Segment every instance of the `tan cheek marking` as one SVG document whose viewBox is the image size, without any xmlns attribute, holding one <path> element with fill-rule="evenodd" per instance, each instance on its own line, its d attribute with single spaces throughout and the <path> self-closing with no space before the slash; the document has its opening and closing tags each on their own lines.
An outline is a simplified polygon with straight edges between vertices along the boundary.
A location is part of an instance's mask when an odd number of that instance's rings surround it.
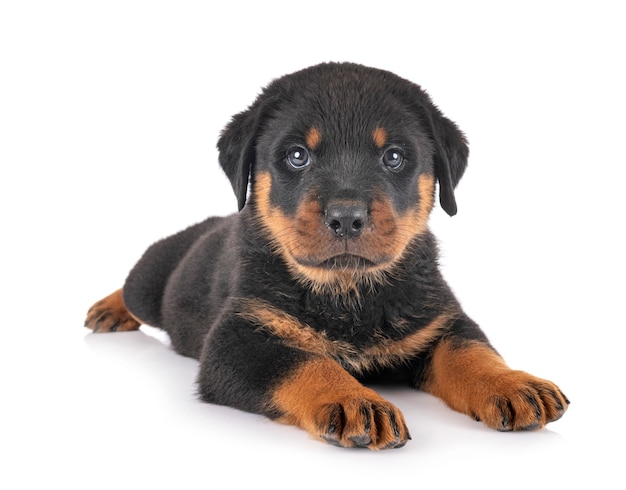
<svg viewBox="0 0 626 490">
<path fill-rule="evenodd" d="M 322 136 L 320 131 L 316 127 L 311 127 L 307 133 L 305 141 L 307 145 L 310 150 L 316 150 L 319 145 L 321 141 Z"/>
<path fill-rule="evenodd" d="M 387 133 L 385 129 L 381 127 L 378 127 L 373 131 L 372 136 L 375 144 L 377 148 L 381 149 L 386 143 L 387 141 Z"/>
<path fill-rule="evenodd" d="M 418 182 L 419 203 L 417 209 L 409 212 L 400 219 L 400 227 L 399 234 L 403 242 L 407 244 L 416 236 L 423 233 L 427 230 L 429 216 L 433 206 L 434 192 L 434 176 L 425 174 L 419 177 Z"/>
<path fill-rule="evenodd" d="M 319 228 L 315 225 L 315 220 L 320 209 L 313 202 L 300 207 L 297 219 L 289 218 L 279 209 L 270 205 L 271 177 L 268 172 L 262 172 L 257 175 L 255 193 L 259 214 L 264 228 L 269 232 L 268 236 L 278 251 L 289 264 L 295 263 L 292 255 L 296 254 L 308 244 L 314 243 L 318 237 L 309 235 Z M 300 230 L 295 226 L 298 221 L 306 225 Z"/>
<path fill-rule="evenodd" d="M 278 209 L 272 207 L 270 203 L 271 179 L 269 172 L 260 172 L 256 177 L 254 193 L 262 226 L 273 245 L 277 253 L 281 255 L 296 278 L 304 279 L 312 282 L 312 286 L 332 281 L 332 275 L 329 271 L 321 270 L 319 272 L 314 269 L 304 267 L 297 263 L 293 256 L 294 251 L 299 250 L 303 243 L 310 243 L 311 241 L 298 236 L 294 226 L 294 221 L 288 218 Z M 312 219 L 312 208 L 308 208 L 304 212 L 309 215 L 304 219 Z"/>
<path fill-rule="evenodd" d="M 359 281 L 366 280 L 375 282 L 384 279 L 383 272 L 389 268 L 389 264 L 363 274 L 357 271 L 343 271 L 320 269 L 300 265 L 293 256 L 306 256 L 313 257 L 318 254 L 319 244 L 324 242 L 323 230 L 315 224 L 321 212 L 319 205 L 313 201 L 303 204 L 298 211 L 296 219 L 289 218 L 277 208 L 270 206 L 271 177 L 269 172 L 260 172 L 256 177 L 254 193 L 261 222 L 276 250 L 283 258 L 296 278 L 302 281 L 315 291 L 325 290 L 338 294 L 342 294 L 353 289 Z M 409 211 L 402 216 L 397 216 L 390 201 L 380 200 L 375 201 L 372 208 L 372 226 L 376 229 L 376 233 L 363 237 L 361 245 L 366 253 L 378 250 L 385 256 L 389 256 L 392 263 L 397 261 L 405 251 L 407 246 L 414 237 L 426 231 L 428 226 L 428 218 L 433 206 L 434 192 L 434 177 L 430 175 L 421 175 L 418 180 L 419 204 L 417 208 Z M 306 223 L 306 227 L 299 226 L 295 223 Z M 329 248 L 332 243 L 326 244 Z"/>
<path fill-rule="evenodd" d="M 293 252 L 303 252 L 302 247 L 309 243 L 314 243 L 316 238 L 310 236 L 304 237 L 300 236 L 295 228 L 294 221 L 285 216 L 280 210 L 271 206 L 270 201 L 271 179 L 269 172 L 260 172 L 256 177 L 254 193 L 262 226 L 275 248 L 276 252 L 282 256 L 294 277 L 306 284 L 314 291 L 322 291 L 330 287 L 329 291 L 338 294 L 345 293 L 355 287 L 355 278 L 350 274 L 345 275 L 340 272 L 302 266 L 294 259 Z M 300 217 L 309 220 L 314 219 L 315 205 L 309 205 L 300 210 Z"/>
<path fill-rule="evenodd" d="M 420 201 L 417 213 L 418 233 L 421 233 L 425 231 L 428 225 L 428 221 L 431 210 L 432 212 L 434 197 L 434 188 L 435 186 L 434 177 L 428 174 L 419 176 L 418 185 L 418 189 Z"/>
<path fill-rule="evenodd" d="M 378 232 L 369 239 L 370 246 L 376 249 L 384 250 L 393 257 L 394 262 L 400 258 L 413 238 L 425 232 L 428 228 L 428 219 L 433 206 L 434 194 L 434 177 L 430 175 L 421 175 L 418 181 L 419 203 L 417 209 L 411 209 L 404 214 L 400 216 L 394 211 L 393 206 L 389 201 L 382 199 L 376 200 L 372 207 L 373 224 Z"/>
<path fill-rule="evenodd" d="M 284 240 L 293 235 L 291 232 L 292 227 L 292 222 L 278 210 L 272 207 L 270 203 L 271 179 L 269 172 L 261 172 L 257 174 L 254 191 L 260 217 L 263 225 L 269 231 L 271 240 L 282 249 L 284 246 Z"/>
</svg>

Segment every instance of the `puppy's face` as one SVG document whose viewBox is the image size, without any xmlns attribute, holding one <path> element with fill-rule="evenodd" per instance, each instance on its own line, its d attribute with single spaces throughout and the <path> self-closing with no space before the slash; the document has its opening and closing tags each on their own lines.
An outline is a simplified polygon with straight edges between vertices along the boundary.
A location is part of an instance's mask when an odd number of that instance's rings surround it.
<svg viewBox="0 0 626 490">
<path fill-rule="evenodd" d="M 416 238 L 426 230 L 428 217 L 433 205 L 440 139 L 445 139 L 446 134 L 434 135 L 434 119 L 442 117 L 418 87 L 389 73 L 353 65 L 330 64 L 317 66 L 275 81 L 246 113 L 256 113 L 256 120 L 251 124 L 253 147 L 247 150 L 252 169 L 252 203 L 258 215 L 261 227 L 297 277 L 317 287 L 342 285 L 349 288 L 363 280 L 378 280 L 394 267 Z M 240 114 L 225 132 L 220 143 L 221 153 L 228 151 L 223 142 L 235 126 L 242 126 Z M 461 135 L 451 122 L 446 120 L 462 147 L 466 148 Z"/>
<path fill-rule="evenodd" d="M 314 82 L 307 85 L 299 97 L 280 105 L 266 124 L 258 140 L 253 194 L 262 222 L 288 263 L 303 276 L 323 283 L 332 282 L 333 276 L 386 270 L 398 261 L 413 238 L 425 230 L 433 201 L 434 183 L 432 155 L 433 147 L 417 120 L 385 93 L 359 92 L 361 88 L 358 80 L 336 87 Z"/>
</svg>

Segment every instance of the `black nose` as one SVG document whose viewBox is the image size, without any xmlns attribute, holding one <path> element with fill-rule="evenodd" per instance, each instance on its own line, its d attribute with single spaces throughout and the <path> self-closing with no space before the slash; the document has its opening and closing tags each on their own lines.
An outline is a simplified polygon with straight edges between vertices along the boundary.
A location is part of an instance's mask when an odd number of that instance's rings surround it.
<svg viewBox="0 0 626 490">
<path fill-rule="evenodd" d="M 330 203 L 325 210 L 325 223 L 333 235 L 340 238 L 347 237 L 355 237 L 360 235 L 368 222 L 368 209 L 365 203 L 358 201 L 342 201 Z"/>
</svg>

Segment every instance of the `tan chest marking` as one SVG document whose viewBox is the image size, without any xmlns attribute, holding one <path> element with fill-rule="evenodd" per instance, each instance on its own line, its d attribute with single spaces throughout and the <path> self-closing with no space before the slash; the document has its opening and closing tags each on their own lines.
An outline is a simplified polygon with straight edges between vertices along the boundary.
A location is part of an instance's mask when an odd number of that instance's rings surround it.
<svg viewBox="0 0 626 490">
<path fill-rule="evenodd" d="M 257 326 L 261 330 L 267 331 L 280 338 L 290 347 L 323 357 L 335 359 L 343 365 L 356 373 L 360 373 L 370 370 L 375 367 L 387 367 L 399 364 L 415 356 L 426 348 L 443 333 L 453 319 L 453 315 L 444 313 L 438 316 L 423 328 L 398 340 L 393 340 L 380 335 L 378 343 L 362 349 L 358 349 L 348 342 L 329 339 L 325 332 L 320 332 L 293 316 L 261 300 L 246 300 L 241 302 L 243 307 L 239 315 Z"/>
</svg>

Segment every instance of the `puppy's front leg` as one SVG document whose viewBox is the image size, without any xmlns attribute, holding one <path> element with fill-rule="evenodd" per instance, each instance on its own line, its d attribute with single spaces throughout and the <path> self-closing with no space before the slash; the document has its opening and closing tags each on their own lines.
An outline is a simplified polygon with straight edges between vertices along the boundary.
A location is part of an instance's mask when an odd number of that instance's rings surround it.
<svg viewBox="0 0 626 490">
<path fill-rule="evenodd" d="M 287 377 L 272 390 L 272 403 L 281 413 L 280 420 L 300 427 L 311 434 L 335 445 L 347 447 L 367 447 L 371 449 L 380 449 L 400 447 L 404 446 L 410 437 L 403 415 L 396 407 L 371 390 L 362 385 L 333 360 L 322 358 L 312 358 L 302 363 L 290 372 Z"/>
<path fill-rule="evenodd" d="M 221 324 L 208 336 L 202 357 L 199 379 L 200 395 L 205 401 L 232 406 L 249 411 L 263 414 L 271 418 L 302 428 L 314 437 L 338 446 L 377 449 L 402 447 L 410 437 L 403 415 L 395 406 L 361 384 L 334 360 L 286 346 L 280 339 L 249 324 L 244 319 L 234 317 Z"/>
<path fill-rule="evenodd" d="M 425 381 L 421 388 L 444 400 L 451 408 L 484 422 L 487 426 L 502 431 L 539 429 L 547 424 L 560 418 L 567 408 L 569 401 L 554 383 L 531 375 L 525 372 L 510 369 L 496 352 L 486 342 L 449 337 L 435 346 Z"/>
</svg>

